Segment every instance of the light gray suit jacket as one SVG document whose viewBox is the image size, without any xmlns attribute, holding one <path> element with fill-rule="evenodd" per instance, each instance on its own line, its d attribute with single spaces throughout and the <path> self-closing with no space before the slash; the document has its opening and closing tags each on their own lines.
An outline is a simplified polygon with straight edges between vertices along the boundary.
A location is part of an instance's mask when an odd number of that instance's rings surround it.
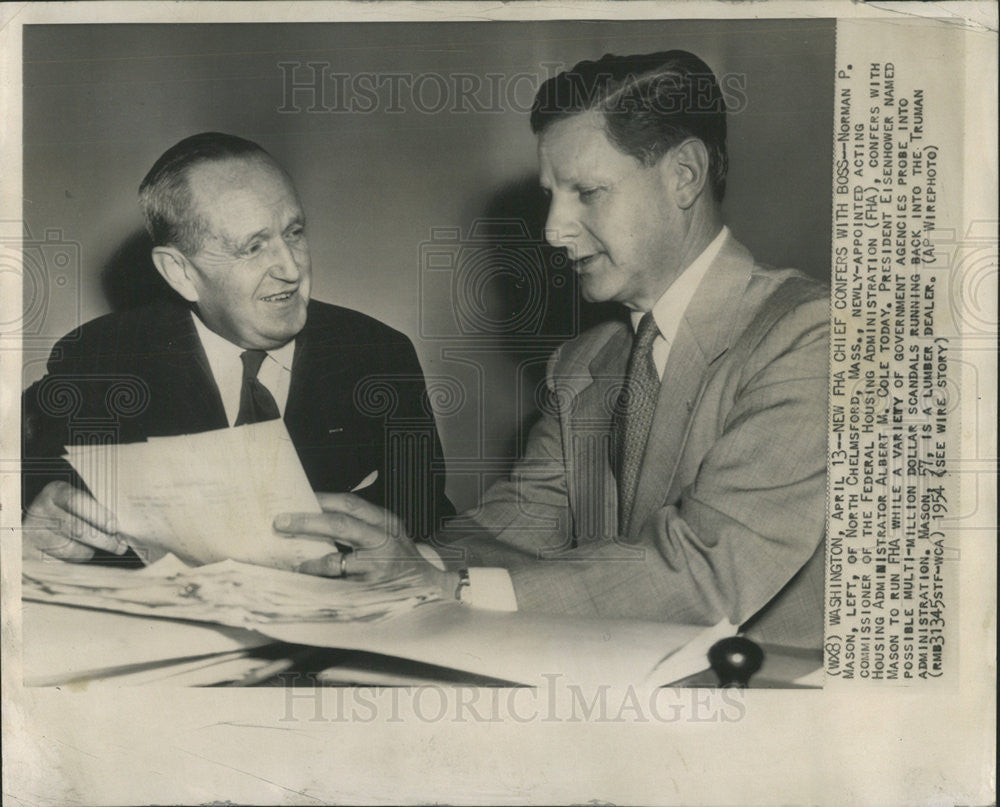
<svg viewBox="0 0 1000 807">
<path fill-rule="evenodd" d="M 547 378 L 549 400 L 510 479 L 488 489 L 479 507 L 452 522 L 441 536 L 442 550 L 452 565 L 504 566 L 510 570 L 520 609 L 579 615 L 640 618 L 710 625 L 726 617 L 760 641 L 819 648 L 823 629 L 823 538 L 825 529 L 829 296 L 825 287 L 794 270 L 775 270 L 756 264 L 748 251 L 729 236 L 693 297 L 671 348 L 643 462 L 629 533 L 618 534 L 617 489 L 610 461 L 610 416 L 622 384 L 632 336 L 625 323 L 606 323 L 563 345 L 550 360 Z"/>
</svg>

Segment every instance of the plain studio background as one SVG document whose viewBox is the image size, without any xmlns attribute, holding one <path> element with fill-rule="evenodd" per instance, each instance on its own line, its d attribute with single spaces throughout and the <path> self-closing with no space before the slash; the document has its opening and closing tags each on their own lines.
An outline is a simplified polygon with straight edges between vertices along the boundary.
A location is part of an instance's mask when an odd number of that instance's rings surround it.
<svg viewBox="0 0 1000 807">
<path fill-rule="evenodd" d="M 260 142 L 292 173 L 308 217 L 315 298 L 365 311 L 404 332 L 414 341 L 430 385 L 449 468 L 449 492 L 459 509 L 474 504 L 481 487 L 506 470 L 537 410 L 544 360 L 554 344 L 615 311 L 579 304 L 571 274 L 539 240 L 546 210 L 536 186 L 535 141 L 528 124 L 529 106 L 539 82 L 583 58 L 681 48 L 697 53 L 719 76 L 730 104 L 729 137 L 730 169 L 725 211 L 735 234 L 765 263 L 796 266 L 819 278 L 829 278 L 834 21 L 711 21 L 391 24 L 107 25 L 29 26 L 24 28 L 24 221 L 3 226 L 26 229 L 24 384 L 38 379 L 54 340 L 85 320 L 164 292 L 155 277 L 135 200 L 137 185 L 160 152 L 187 135 L 208 130 L 228 131 Z"/>
</svg>

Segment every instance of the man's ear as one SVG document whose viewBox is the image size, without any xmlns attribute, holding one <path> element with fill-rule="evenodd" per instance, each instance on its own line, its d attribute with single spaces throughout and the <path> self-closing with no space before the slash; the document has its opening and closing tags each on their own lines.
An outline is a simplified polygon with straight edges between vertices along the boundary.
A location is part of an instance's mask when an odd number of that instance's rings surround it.
<svg viewBox="0 0 1000 807">
<path fill-rule="evenodd" d="M 152 260 L 157 270 L 171 288 L 189 302 L 197 302 L 199 297 L 196 285 L 192 279 L 194 268 L 183 254 L 175 248 L 167 246 L 155 246 L 152 251 Z"/>
<path fill-rule="evenodd" d="M 706 189 L 709 171 L 709 156 L 707 148 L 700 139 L 690 138 L 673 148 L 661 161 L 661 169 L 664 173 L 664 180 L 668 185 L 680 209 L 689 209 Z"/>
</svg>

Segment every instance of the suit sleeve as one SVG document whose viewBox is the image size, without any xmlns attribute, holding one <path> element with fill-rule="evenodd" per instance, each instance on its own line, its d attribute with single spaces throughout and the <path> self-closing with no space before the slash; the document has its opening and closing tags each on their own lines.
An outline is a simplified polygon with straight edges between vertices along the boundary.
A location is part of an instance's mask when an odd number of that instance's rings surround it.
<svg viewBox="0 0 1000 807">
<path fill-rule="evenodd" d="M 550 414 L 543 414 L 531 430 L 523 457 L 516 462 L 509 478 L 492 485 L 475 508 L 450 521 L 435 538 L 443 556 L 455 565 L 510 567 L 526 563 L 544 554 L 564 551 L 572 546 L 571 518 L 562 456 L 559 421 Z"/>
<path fill-rule="evenodd" d="M 390 447 L 386 497 L 387 507 L 402 518 L 412 536 L 418 540 L 425 540 L 432 535 L 442 520 L 452 517 L 456 511 L 445 493 L 446 478 L 443 452 L 428 386 L 414 348 L 408 339 L 403 338 L 393 349 L 392 363 L 399 403 L 393 415 L 396 422 L 391 428 L 395 445 Z"/>
<path fill-rule="evenodd" d="M 509 541 L 488 543 L 476 538 L 461 541 L 475 561 L 509 568 L 520 609 L 588 616 L 641 618 L 710 625 L 724 618 L 739 625 L 768 603 L 814 554 L 823 537 L 825 513 L 828 355 L 827 302 L 819 300 L 797 307 L 780 319 L 757 345 L 745 363 L 740 385 L 717 440 L 705 456 L 694 481 L 682 491 L 679 501 L 654 513 L 642 527 L 637 543 L 611 537 L 539 559 L 537 550 Z M 537 435 L 542 444 L 531 450 L 549 455 L 554 436 L 547 428 Z"/>
<path fill-rule="evenodd" d="M 573 545 L 572 520 L 568 496 L 560 424 L 557 414 L 552 409 L 544 409 L 530 431 L 523 456 L 514 463 L 509 478 L 495 483 L 483 494 L 478 505 L 448 522 L 433 540 L 441 555 L 451 567 L 472 566 L 502 566 L 508 568 L 525 564 L 544 554 L 564 551 Z M 548 361 L 549 381 L 560 354 L 557 350 Z"/>
<path fill-rule="evenodd" d="M 62 340 L 54 347 L 47 364 L 46 375 L 26 389 L 22 396 L 22 432 L 21 457 L 22 508 L 27 509 L 44 487 L 52 481 L 67 481 L 78 487 L 84 487 L 83 483 L 62 456 L 65 447 L 70 441 L 70 419 L 84 406 L 84 396 L 87 392 L 80 378 L 82 371 L 77 360 L 74 342 L 71 335 Z"/>
</svg>

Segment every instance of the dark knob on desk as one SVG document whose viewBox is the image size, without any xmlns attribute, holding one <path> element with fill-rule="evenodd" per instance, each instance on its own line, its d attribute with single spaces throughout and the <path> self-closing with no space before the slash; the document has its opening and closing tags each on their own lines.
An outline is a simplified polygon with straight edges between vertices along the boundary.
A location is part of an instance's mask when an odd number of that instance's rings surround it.
<svg viewBox="0 0 1000 807">
<path fill-rule="evenodd" d="M 741 636 L 736 636 L 720 640 L 709 649 L 708 658 L 711 667 L 717 676 L 721 687 L 746 687 L 750 679 L 762 666 L 764 655 L 762 648 L 753 641 Z"/>
</svg>

